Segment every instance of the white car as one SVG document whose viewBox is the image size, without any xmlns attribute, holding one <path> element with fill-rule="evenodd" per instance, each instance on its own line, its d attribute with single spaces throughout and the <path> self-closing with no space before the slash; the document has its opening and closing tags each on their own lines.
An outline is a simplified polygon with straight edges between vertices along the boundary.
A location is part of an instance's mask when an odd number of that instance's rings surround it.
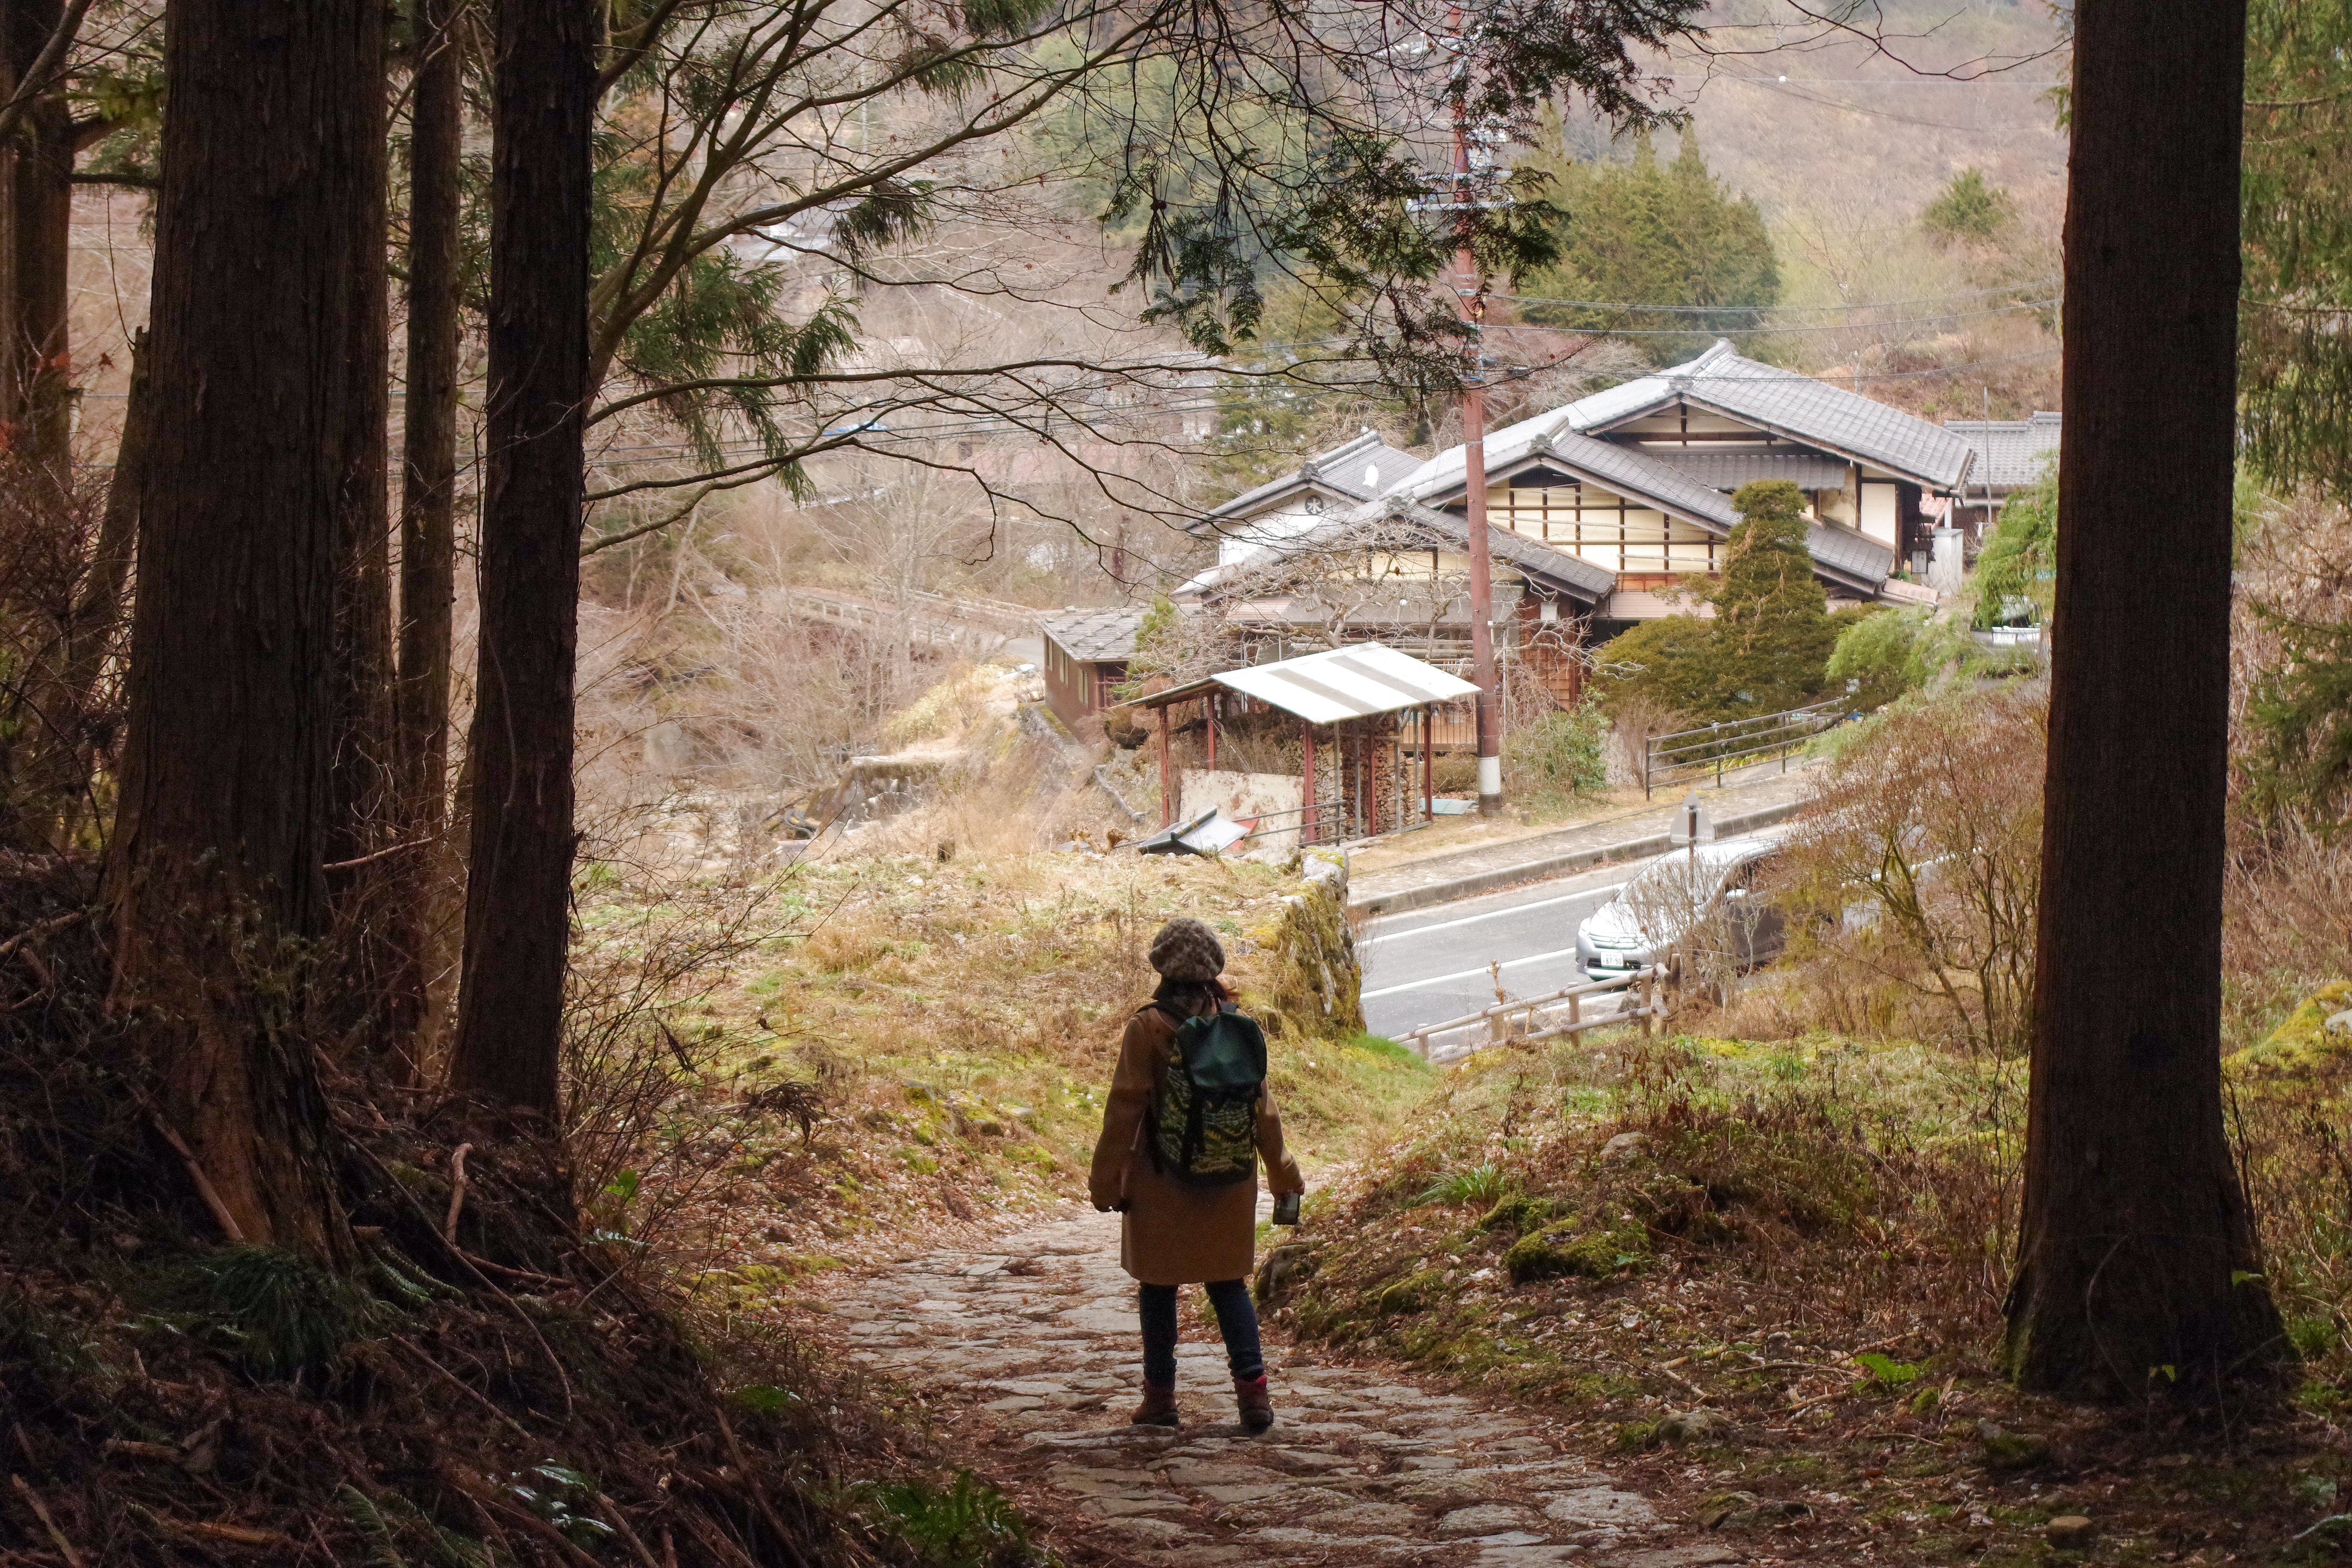
<svg viewBox="0 0 2352 1568">
<path fill-rule="evenodd" d="M 1748 836 L 1674 851 L 1651 863 L 1578 927 L 1576 945 L 1579 966 L 1591 979 L 1609 978 L 1663 960 L 1691 929 L 1728 908 L 1738 909 L 1741 917 L 1727 922 L 1742 966 L 1769 961 L 1786 942 L 1783 916 L 1759 900 L 1752 903 L 1758 873 L 1779 847 L 1773 839 Z"/>
</svg>

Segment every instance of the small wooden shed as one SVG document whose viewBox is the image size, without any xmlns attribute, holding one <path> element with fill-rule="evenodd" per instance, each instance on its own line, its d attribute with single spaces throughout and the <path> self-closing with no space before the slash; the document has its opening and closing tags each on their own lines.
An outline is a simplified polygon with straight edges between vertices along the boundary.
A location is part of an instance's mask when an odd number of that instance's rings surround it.
<svg viewBox="0 0 2352 1568">
<path fill-rule="evenodd" d="M 1379 642 L 1367 642 L 1301 657 L 1220 672 L 1134 700 L 1122 706 L 1156 712 L 1161 784 L 1161 826 L 1172 824 L 1181 809 L 1170 730 L 1171 710 L 1193 703 L 1202 705 L 1209 770 L 1215 769 L 1217 724 L 1234 704 L 1258 704 L 1297 720 L 1302 744 L 1300 844 L 1376 836 L 1430 819 L 1433 812 L 1429 729 L 1433 706 L 1476 696 L 1475 685 Z M 1403 768 L 1402 735 L 1407 722 L 1421 726 L 1422 777 L 1415 791 Z M 1318 751 L 1330 760 L 1318 768 Z"/>
<path fill-rule="evenodd" d="M 1112 689 L 1125 680 L 1145 611 L 1139 608 L 1123 607 L 1073 609 L 1041 616 L 1039 623 L 1044 648 L 1044 675 L 1049 704 L 1065 723 L 1071 726 L 1113 705 Z"/>
</svg>

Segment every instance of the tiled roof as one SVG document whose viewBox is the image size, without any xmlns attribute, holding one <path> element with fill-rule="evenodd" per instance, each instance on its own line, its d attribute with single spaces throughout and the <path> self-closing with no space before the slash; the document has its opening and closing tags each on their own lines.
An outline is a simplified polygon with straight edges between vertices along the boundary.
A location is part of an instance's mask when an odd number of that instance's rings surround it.
<svg viewBox="0 0 2352 1568">
<path fill-rule="evenodd" d="M 1422 508 L 1391 496 L 1365 503 L 1344 516 L 1285 542 L 1277 555 L 1225 568 L 1205 592 L 1252 595 L 1266 591 L 1261 587 L 1280 559 L 1325 552 L 1374 548 L 1426 548 L 1438 544 L 1457 548 L 1467 546 L 1467 521 L 1459 515 Z M 1594 602 L 1612 590 L 1616 577 L 1609 570 L 1492 523 L 1488 526 L 1492 557 L 1587 602 Z"/>
<path fill-rule="evenodd" d="M 1121 661 L 1132 658 L 1138 632 L 1146 611 L 1139 608 L 1115 607 L 1097 609 L 1072 609 L 1039 616 L 1040 630 L 1075 659 L 1083 662 Z"/>
<path fill-rule="evenodd" d="M 1727 495 L 1664 460 L 1660 455 L 1571 433 L 1552 435 L 1531 450 L 1539 460 L 1565 469 L 1623 494 L 1658 505 L 1663 510 L 1724 535 L 1740 520 Z M 1808 526 L 1808 547 L 1821 570 L 1865 591 L 1873 592 L 1892 572 L 1894 549 L 1851 530 L 1813 522 Z"/>
<path fill-rule="evenodd" d="M 1961 483 L 1973 455 L 1967 444 L 1941 426 L 1843 388 L 1738 356 L 1720 342 L 1699 359 L 1648 378 L 1661 405 L 1684 400 L 1885 468 L 1936 489 L 1948 489 Z M 1600 424 L 1579 407 L 1570 408 L 1578 428 L 1593 429 Z"/>
<path fill-rule="evenodd" d="M 1419 457 L 1390 447 L 1375 433 L 1365 431 L 1349 441 L 1308 458 L 1296 470 L 1236 496 L 1205 513 L 1203 522 L 1244 519 L 1297 492 L 1318 489 L 1358 502 L 1380 496 L 1423 464 Z"/>
<path fill-rule="evenodd" d="M 1751 450 L 1709 451 L 1678 447 L 1649 447 L 1643 448 L 1643 455 L 1715 489 L 1728 492 L 1753 481 L 1785 479 L 1807 490 L 1843 489 L 1848 478 L 1848 465 L 1836 459 L 1811 453 Z"/>
<path fill-rule="evenodd" d="M 1507 457 L 1489 447 L 1490 473 L 1537 462 L 1625 495 L 1722 537 L 1740 520 L 1726 494 L 1654 452 L 1598 439 L 1571 430 L 1542 431 L 1513 426 L 1523 433 L 1512 437 Z M 1895 564 L 1894 550 L 1856 531 L 1816 522 L 1808 528 L 1808 546 L 1823 574 L 1866 592 L 1875 592 Z M 1611 592 L 1615 574 L 1579 557 L 1499 527 L 1490 528 L 1494 555 L 1589 598 Z M 1351 527 L 1377 518 L 1404 519 L 1466 543 L 1467 521 L 1454 513 L 1430 509 L 1409 499 L 1418 481 L 1358 508 L 1339 522 L 1319 527 L 1277 547 L 1283 554 L 1333 547 Z"/>
<path fill-rule="evenodd" d="M 1852 530 L 1813 521 L 1808 526 L 1807 543 L 1818 568 L 1851 580 L 1854 584 L 1874 593 L 1890 578 L 1896 554 L 1893 547 Z"/>
<path fill-rule="evenodd" d="M 1614 590 L 1616 574 L 1580 558 L 1490 522 L 1489 531 L 1491 556 L 1559 585 L 1591 602 Z M 1466 547 L 1469 537 L 1466 517 L 1419 506 L 1391 496 L 1360 508 L 1349 521 L 1379 518 L 1406 521 Z"/>
<path fill-rule="evenodd" d="M 1612 444 L 1572 432 L 1555 433 L 1531 448 L 1531 455 L 1619 492 L 1654 502 L 1668 512 L 1722 532 L 1738 521 L 1738 516 L 1722 492 L 1637 448 Z"/>
<path fill-rule="evenodd" d="M 1945 421 L 1945 428 L 1969 445 L 1978 456 L 1969 476 L 1970 485 L 1989 485 L 2001 494 L 2036 483 L 2058 449 L 2063 417 L 2056 412 L 2038 411 L 2023 421 Z"/>
<path fill-rule="evenodd" d="M 1857 394 L 1785 370 L 1744 359 L 1723 340 L 1692 361 L 1627 383 L 1492 432 L 1485 444 L 1490 475 L 1520 462 L 1548 436 L 1606 431 L 1633 418 L 1685 401 L 1746 424 L 1902 475 L 1932 489 L 1949 490 L 1963 482 L 1974 455 L 1969 445 L 1949 430 Z M 1460 490 L 1464 481 L 1464 451 L 1456 446 L 1425 463 L 1396 488 L 1419 501 Z"/>
</svg>

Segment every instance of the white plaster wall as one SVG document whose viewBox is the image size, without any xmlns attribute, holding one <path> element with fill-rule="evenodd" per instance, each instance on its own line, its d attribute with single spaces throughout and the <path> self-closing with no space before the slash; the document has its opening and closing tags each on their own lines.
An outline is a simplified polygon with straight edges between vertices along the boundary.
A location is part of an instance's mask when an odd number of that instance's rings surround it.
<svg viewBox="0 0 2352 1568">
<path fill-rule="evenodd" d="M 1866 481 L 1861 486 L 1862 497 L 1860 531 L 1869 537 L 1891 546 L 1896 544 L 1898 536 L 1898 493 L 1896 485 Z"/>
</svg>

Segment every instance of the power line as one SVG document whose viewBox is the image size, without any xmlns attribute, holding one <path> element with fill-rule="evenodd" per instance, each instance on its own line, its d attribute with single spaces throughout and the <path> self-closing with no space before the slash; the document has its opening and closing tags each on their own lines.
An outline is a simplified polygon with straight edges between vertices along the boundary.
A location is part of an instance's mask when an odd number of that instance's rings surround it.
<svg viewBox="0 0 2352 1568">
<path fill-rule="evenodd" d="M 1769 79 L 1726 72 L 1711 79 L 1746 83 L 1819 105 L 1847 112 L 1910 125 L 1969 133 L 2018 133 L 2032 132 L 2056 134 L 2056 127 L 2047 124 L 2001 125 L 1968 125 L 1928 120 L 1843 102 L 1798 90 Z"/>
<path fill-rule="evenodd" d="M 1983 298 L 2014 292 L 2021 289 L 2050 288 L 2062 281 L 2054 277 L 2022 283 L 1893 300 L 1813 305 L 1741 305 L 1699 306 L 1616 302 L 1496 293 L 1488 297 L 1519 302 L 1635 313 L 1715 314 L 1735 310 L 1764 310 L 1854 312 L 1940 303 L 1949 300 Z"/>
<path fill-rule="evenodd" d="M 2054 298 L 1967 311 L 1937 313 L 1881 322 L 1839 322 L 1800 325 L 1725 328 L 1738 336 L 1769 336 L 1861 331 L 1896 326 L 1910 327 L 2055 307 L 2062 301 Z M 1538 323 L 1486 323 L 1491 331 L 1588 331 L 1597 335 L 1622 337 L 1685 337 L 1703 331 L 1697 327 L 1646 329 L 1607 327 L 1585 329 L 1555 328 Z M 1714 307 L 1717 313 L 1757 307 Z"/>
<path fill-rule="evenodd" d="M 1792 371 L 1737 377 L 1741 383 L 1811 382 L 1830 385 L 1917 380 L 2044 359 L 2062 353 L 2059 346 L 2024 353 L 1909 371 L 1812 375 Z M 872 431 L 873 445 L 939 439 L 961 434 L 1008 433 L 1007 416 L 974 416 L 966 419 L 938 425 Z M 620 456 L 637 456 L 640 461 L 654 461 L 664 456 L 682 458 L 698 455 L 693 447 L 681 444 L 670 447 L 647 446 L 609 449 L 593 456 L 602 460 Z M 1158 405 L 1150 411 L 1155 414 L 1208 411 L 1224 406 L 1221 399 L 1213 398 Z M 716 450 L 722 456 L 756 456 L 766 449 L 752 439 L 719 443 Z M 817 459 L 836 452 L 859 448 L 846 447 L 802 455 L 802 460 Z M 1617 378 L 1617 384 L 1644 379 L 1660 373 L 1652 371 Z"/>
<path fill-rule="evenodd" d="M 1702 83 L 1717 80 L 1733 80 L 1771 84 L 1798 83 L 1811 85 L 1853 85 L 1885 87 L 1955 86 L 1981 87 L 1989 84 L 2047 89 L 2071 86 L 2068 81 L 2018 79 L 1991 74 L 1972 78 L 1957 78 L 1936 76 L 1834 79 L 1750 76 L 1727 69 L 1705 73 L 1696 79 Z M 1680 81 L 1687 79 L 1674 75 L 1664 79 Z"/>
</svg>

